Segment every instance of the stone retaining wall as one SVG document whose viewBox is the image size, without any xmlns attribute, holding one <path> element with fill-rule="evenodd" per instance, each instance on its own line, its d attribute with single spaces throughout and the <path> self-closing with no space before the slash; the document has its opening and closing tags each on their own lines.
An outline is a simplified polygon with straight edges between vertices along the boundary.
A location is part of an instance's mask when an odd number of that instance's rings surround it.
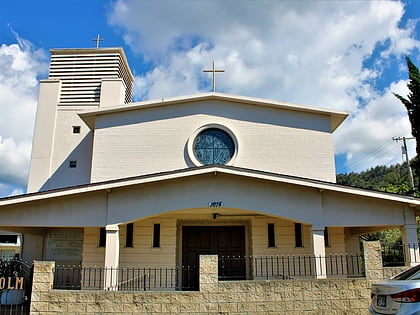
<svg viewBox="0 0 420 315">
<path fill-rule="evenodd" d="M 111 291 L 88 291 L 52 290 L 54 262 L 35 262 L 31 308 L 31 314 L 35 315 L 60 314 L 116 314 L 120 315 L 149 314 L 287 314 L 291 315 L 312 314 L 342 314 L 363 315 L 367 314 L 370 301 L 370 287 L 372 278 L 383 276 L 383 267 L 378 265 L 377 255 L 378 244 L 370 244 L 365 247 L 366 260 L 365 265 L 366 273 L 371 278 L 341 279 L 285 280 L 232 281 L 218 282 L 217 256 L 200 256 L 200 292 L 133 292 Z M 375 268 L 381 268 L 379 273 Z"/>
</svg>

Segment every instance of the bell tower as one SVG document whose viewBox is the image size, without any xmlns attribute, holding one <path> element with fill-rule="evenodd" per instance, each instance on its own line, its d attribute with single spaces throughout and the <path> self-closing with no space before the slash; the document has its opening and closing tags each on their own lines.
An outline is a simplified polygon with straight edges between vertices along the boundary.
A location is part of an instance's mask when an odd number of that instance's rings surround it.
<svg viewBox="0 0 420 315">
<path fill-rule="evenodd" d="M 41 81 L 38 101 L 27 191 L 34 192 L 89 183 L 92 153 L 93 134 L 77 115 L 84 111 L 107 107 L 122 106 L 131 102 L 134 78 L 129 67 L 124 51 L 120 48 L 89 48 L 87 49 L 52 49 L 49 75 L 48 79 Z"/>
</svg>

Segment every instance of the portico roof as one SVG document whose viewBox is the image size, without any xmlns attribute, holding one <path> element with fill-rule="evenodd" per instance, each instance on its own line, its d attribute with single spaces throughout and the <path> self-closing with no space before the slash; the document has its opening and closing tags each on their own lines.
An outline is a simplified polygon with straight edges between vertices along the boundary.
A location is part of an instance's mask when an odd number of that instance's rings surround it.
<svg viewBox="0 0 420 315">
<path fill-rule="evenodd" d="M 115 188 L 120 188 L 151 183 L 162 182 L 177 179 L 187 179 L 191 177 L 207 174 L 227 174 L 252 179 L 268 181 L 316 189 L 321 192 L 326 191 L 336 192 L 354 196 L 367 197 L 379 200 L 392 201 L 406 204 L 410 207 L 415 208 L 416 212 L 420 214 L 420 199 L 415 197 L 407 196 L 346 186 L 333 183 L 310 179 L 255 170 L 221 165 L 206 166 L 189 168 L 139 176 L 106 181 L 45 191 L 14 196 L 4 198 L 0 198 L 0 211 L 3 206 L 17 205 L 30 202 L 62 197 L 67 196 L 75 196 L 91 192 L 106 191 L 110 191 Z"/>
</svg>

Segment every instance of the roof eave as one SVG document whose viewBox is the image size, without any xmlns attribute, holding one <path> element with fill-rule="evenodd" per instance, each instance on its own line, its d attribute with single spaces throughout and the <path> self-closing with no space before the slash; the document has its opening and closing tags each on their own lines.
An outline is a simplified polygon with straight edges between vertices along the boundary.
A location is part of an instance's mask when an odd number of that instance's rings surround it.
<svg viewBox="0 0 420 315">
<path fill-rule="evenodd" d="M 337 129 L 347 117 L 348 113 L 344 111 L 334 110 L 304 105 L 301 105 L 258 98 L 233 95 L 214 92 L 207 93 L 204 93 L 168 98 L 157 99 L 138 102 L 110 107 L 81 112 L 79 115 L 91 129 L 94 129 L 96 116 L 110 114 L 127 111 L 143 109 L 161 106 L 165 106 L 182 103 L 187 103 L 205 100 L 216 99 L 240 103 L 265 106 L 268 107 L 280 109 L 285 109 L 306 112 L 317 114 L 330 116 L 331 122 L 331 132 Z"/>
<path fill-rule="evenodd" d="M 420 213 L 420 199 L 418 198 L 380 192 L 340 185 L 332 183 L 309 179 L 271 173 L 228 166 L 221 166 L 217 165 L 191 168 L 152 174 L 144 175 L 136 177 L 112 180 L 104 182 L 89 184 L 78 186 L 17 196 L 0 199 L 0 207 L 10 205 L 46 199 L 62 197 L 92 192 L 105 191 L 112 189 L 156 182 L 174 179 L 186 178 L 188 177 L 212 173 L 216 174 L 219 173 L 277 182 L 287 184 L 301 186 L 320 190 L 321 191 L 329 191 L 379 199 L 404 203 L 410 207 L 419 208 Z"/>
</svg>

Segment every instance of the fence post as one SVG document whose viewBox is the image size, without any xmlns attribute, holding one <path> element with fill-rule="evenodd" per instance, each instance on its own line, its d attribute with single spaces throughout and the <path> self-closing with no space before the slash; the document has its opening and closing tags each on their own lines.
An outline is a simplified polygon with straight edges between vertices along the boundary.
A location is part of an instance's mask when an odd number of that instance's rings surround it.
<svg viewBox="0 0 420 315">
<path fill-rule="evenodd" d="M 48 309 L 48 303 L 42 301 L 42 297 L 44 293 L 48 293 L 53 287 L 54 274 L 53 271 L 55 267 L 55 261 L 36 261 L 36 259 L 33 263 L 33 277 L 32 284 L 31 303 L 30 310 L 31 314 L 39 312 L 46 312 Z"/>
<path fill-rule="evenodd" d="M 364 255 L 365 273 L 367 279 L 383 279 L 383 263 L 382 258 L 381 245 L 379 241 L 363 241 Z"/>
<path fill-rule="evenodd" d="M 200 255 L 199 272 L 199 286 L 201 292 L 212 292 L 217 291 L 218 277 L 218 255 Z"/>
</svg>

